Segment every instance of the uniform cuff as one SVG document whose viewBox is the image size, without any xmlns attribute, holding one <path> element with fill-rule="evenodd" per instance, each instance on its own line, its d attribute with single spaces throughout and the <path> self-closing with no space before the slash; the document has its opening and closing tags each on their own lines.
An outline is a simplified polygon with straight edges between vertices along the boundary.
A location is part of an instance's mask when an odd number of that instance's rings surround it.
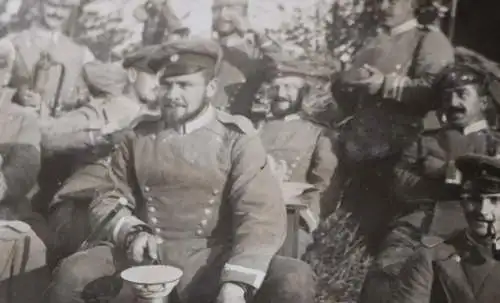
<svg viewBox="0 0 500 303">
<path fill-rule="evenodd" d="M 396 100 L 401 101 L 404 88 L 408 79 L 408 77 L 395 74 L 391 74 L 386 76 L 384 81 L 382 90 L 383 98 Z"/>
<path fill-rule="evenodd" d="M 120 218 L 116 224 L 113 230 L 112 239 L 115 244 L 124 244 L 126 237 L 131 230 L 136 227 L 142 227 L 151 232 L 151 231 L 147 224 L 134 216 L 125 216 Z"/>
<path fill-rule="evenodd" d="M 229 264 L 225 264 L 222 272 L 221 279 L 222 283 L 231 282 L 241 283 L 249 285 L 255 288 L 255 289 L 259 289 L 262 284 L 266 274 L 264 271 L 246 267 L 239 265 Z"/>
<path fill-rule="evenodd" d="M 0 202 L 7 196 L 7 192 L 8 188 L 7 181 L 3 173 L 1 171 L 0 173 Z"/>
</svg>

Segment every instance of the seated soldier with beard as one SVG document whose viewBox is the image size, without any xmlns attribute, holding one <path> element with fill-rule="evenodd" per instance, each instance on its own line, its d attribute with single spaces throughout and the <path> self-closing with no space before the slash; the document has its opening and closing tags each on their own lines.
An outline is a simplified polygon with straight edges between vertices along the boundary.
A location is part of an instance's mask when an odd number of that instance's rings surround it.
<svg viewBox="0 0 500 303">
<path fill-rule="evenodd" d="M 398 283 L 393 286 L 393 295 L 390 302 L 407 303 L 423 302 L 436 303 L 453 303 L 457 302 L 472 303 L 484 303 L 497 302 L 500 295 L 500 236 L 500 163 L 498 159 L 482 155 L 473 154 L 460 157 L 456 160 L 456 166 L 461 173 L 460 194 L 457 198 L 461 202 L 463 214 L 466 219 L 466 225 L 451 236 L 443 238 L 436 237 L 431 241 L 425 241 L 403 265 L 398 277 Z"/>
<path fill-rule="evenodd" d="M 499 143 L 488 123 L 485 114 L 489 106 L 485 78 L 481 73 L 468 66 L 452 66 L 444 72 L 438 86 L 442 93 L 442 109 L 447 122 L 441 129 L 425 132 L 404 151 L 403 155 L 395 167 L 392 188 L 395 195 L 392 206 L 398 218 L 390 226 L 390 231 L 382 243 L 375 259 L 374 265 L 365 280 L 362 293 L 362 302 L 386 302 L 391 295 L 392 288 L 397 281 L 400 269 L 405 260 L 415 251 L 424 235 L 436 235 L 446 237 L 456 230 L 465 226 L 461 210 L 456 208 L 457 204 L 447 202 L 456 200 L 458 174 L 454 164 L 457 157 L 470 153 L 486 155 L 494 157 L 499 153 Z"/>
<path fill-rule="evenodd" d="M 100 181 L 95 197 L 90 207 L 90 226 L 112 245 L 96 245 L 64 259 L 54 274 L 54 283 L 49 292 L 51 303 L 94 302 L 107 295 L 113 298 L 116 294 L 108 294 L 107 281 L 123 269 L 134 265 L 155 262 L 172 265 L 182 269 L 183 273 L 175 292 L 179 302 L 194 303 L 212 302 L 225 303 L 245 303 L 255 296 L 256 302 L 312 303 L 314 299 L 314 280 L 312 271 L 308 265 L 300 261 L 275 255 L 282 244 L 286 233 L 285 209 L 279 186 L 269 167 L 266 154 L 258 135 L 248 119 L 216 110 L 210 102 L 217 88 L 217 73 L 221 58 L 221 50 L 218 44 L 209 40 L 181 40 L 160 46 L 160 50 L 138 59 L 142 67 L 160 66 L 160 104 L 162 115 L 160 120 L 138 126 L 111 156 L 108 164 L 96 168 L 95 174 Z M 116 302 L 129 302 L 119 295 Z M 124 287 L 120 295 L 127 296 Z M 101 222 L 108 222 L 100 229 Z M 113 215 L 108 223 L 109 214 Z"/>
<path fill-rule="evenodd" d="M 272 117 L 260 128 L 260 135 L 266 150 L 275 161 L 283 166 L 278 168 L 283 175 L 279 176 L 283 182 L 285 194 L 292 191 L 291 186 L 296 185 L 296 195 L 292 197 L 285 197 L 285 203 L 291 206 L 295 204 L 301 205 L 305 208 L 300 210 L 300 223 L 298 251 L 296 257 L 301 257 L 312 240 L 312 232 L 317 228 L 320 218 L 328 216 L 327 210 L 321 204 L 322 197 L 329 186 L 337 165 L 338 160 L 333 150 L 332 137 L 326 128 L 306 118 L 302 110 L 304 99 L 308 98 L 311 88 L 308 79 L 317 76 L 315 70 L 311 65 L 289 59 L 278 62 L 271 84 L 271 88 L 274 92 L 270 105 Z M 325 205 L 331 210 L 330 205 Z"/>
</svg>

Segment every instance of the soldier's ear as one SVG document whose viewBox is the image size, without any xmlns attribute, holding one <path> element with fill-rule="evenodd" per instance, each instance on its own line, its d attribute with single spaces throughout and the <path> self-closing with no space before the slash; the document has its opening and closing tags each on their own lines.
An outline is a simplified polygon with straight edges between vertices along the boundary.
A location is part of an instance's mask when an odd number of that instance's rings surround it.
<svg viewBox="0 0 500 303">
<path fill-rule="evenodd" d="M 214 78 L 208 82 L 206 92 L 206 97 L 210 98 L 214 97 L 217 90 L 218 84 L 218 79 L 216 78 Z"/>
<path fill-rule="evenodd" d="M 137 70 L 133 68 L 129 68 L 127 71 L 127 78 L 129 82 L 130 83 L 134 83 L 136 81 L 137 77 Z"/>
</svg>

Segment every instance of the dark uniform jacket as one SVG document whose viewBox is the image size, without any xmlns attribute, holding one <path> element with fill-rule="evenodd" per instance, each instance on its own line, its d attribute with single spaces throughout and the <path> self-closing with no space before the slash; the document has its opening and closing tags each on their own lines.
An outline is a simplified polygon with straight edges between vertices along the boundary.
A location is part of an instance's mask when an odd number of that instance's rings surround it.
<svg viewBox="0 0 500 303">
<path fill-rule="evenodd" d="M 109 178 L 105 178 L 103 184 L 112 184 L 103 190 L 90 207 L 90 223 L 94 228 L 118 203 L 120 197 L 127 199 L 128 206 L 120 210 L 104 229 L 104 234 L 108 235 L 115 244 L 123 243 L 126 231 L 133 226 L 148 226 L 156 234 L 164 262 L 184 268 L 184 275 L 178 287 L 181 296 L 194 296 L 200 287 L 213 292 L 223 280 L 241 282 L 257 288 L 261 285 L 271 259 L 283 243 L 286 231 L 285 209 L 279 186 L 267 163 L 267 156 L 258 135 L 247 119 L 222 113 L 210 107 L 206 112 L 186 125 L 185 134 L 181 135 L 173 129 L 165 129 L 158 123 L 138 129 L 133 136 L 119 147 L 111 158 Z"/>
<path fill-rule="evenodd" d="M 465 222 L 457 219 L 462 218 L 462 210 L 454 203 L 439 203 L 435 206 L 435 202 L 444 202 L 456 199 L 457 182 L 453 165 L 453 161 L 458 157 L 468 153 L 472 153 L 496 156 L 500 151 L 497 136 L 488 126 L 486 121 L 482 120 L 471 125 L 462 130 L 445 127 L 441 129 L 427 132 L 421 135 L 417 141 L 404 151 L 401 161 L 394 168 L 395 179 L 392 187 L 396 195 L 396 199 L 401 203 L 402 211 L 410 214 L 399 219 L 401 221 L 407 222 L 417 228 L 422 228 L 428 232 L 436 234 L 447 234 Z M 425 228 L 423 224 L 426 211 L 430 211 L 434 217 Z M 457 217 L 451 216 L 453 212 Z"/>
<path fill-rule="evenodd" d="M 272 120 L 266 123 L 259 132 L 264 146 L 268 153 L 277 161 L 284 160 L 289 168 L 286 181 L 308 183 L 314 186 L 314 190 L 309 190 L 302 194 L 300 198 L 303 203 L 308 206 L 307 210 L 301 213 L 302 217 L 307 225 L 307 229 L 311 232 L 315 230 L 319 222 L 321 216 L 328 216 L 322 212 L 323 210 L 320 202 L 322 195 L 329 186 L 337 165 L 338 160 L 333 150 L 332 139 L 328 135 L 325 128 L 317 124 L 302 118 L 298 115 L 290 115 L 282 120 Z"/>
<path fill-rule="evenodd" d="M 484 303 L 497 302 L 500 295 L 500 263 L 497 254 L 494 250 L 491 242 L 480 243 L 469 236 L 466 231 L 463 230 L 444 242 L 438 238 L 430 241 L 417 251 L 405 264 L 401 270 L 399 284 L 395 289 L 393 302 L 404 303 Z"/>
<path fill-rule="evenodd" d="M 364 47 L 357 53 L 353 60 L 351 69 L 341 76 L 339 80 L 334 83 L 333 92 L 336 99 L 347 113 L 355 114 L 354 119 L 346 126 L 344 131 L 347 141 L 354 140 L 356 146 L 347 147 L 352 158 L 361 160 L 374 155 L 386 155 L 393 152 L 392 148 L 401 148 L 407 140 L 412 141 L 421 129 L 422 123 L 429 124 L 434 128 L 439 126 L 437 120 L 434 116 L 423 119 L 428 112 L 440 106 L 433 89 L 434 82 L 438 74 L 448 65 L 454 61 L 453 47 L 441 31 L 418 27 L 416 20 L 411 20 L 387 32 L 381 31 L 377 36 L 368 41 Z M 381 90 L 374 96 L 368 95 L 364 89 L 353 87 L 350 83 L 357 78 L 357 69 L 366 64 L 371 65 L 379 70 L 386 76 Z"/>
</svg>

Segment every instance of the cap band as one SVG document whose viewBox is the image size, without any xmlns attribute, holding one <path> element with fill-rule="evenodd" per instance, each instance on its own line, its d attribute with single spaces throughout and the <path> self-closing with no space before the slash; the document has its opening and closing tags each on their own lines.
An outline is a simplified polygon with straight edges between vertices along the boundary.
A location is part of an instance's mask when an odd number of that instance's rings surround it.
<svg viewBox="0 0 500 303">
<path fill-rule="evenodd" d="M 190 53 L 185 53 L 183 54 L 175 54 L 167 58 L 168 62 L 162 64 L 165 70 L 162 77 L 168 77 L 191 74 L 205 70 L 210 69 L 215 69 L 216 63 L 217 63 L 215 58 L 198 54 Z"/>
</svg>

